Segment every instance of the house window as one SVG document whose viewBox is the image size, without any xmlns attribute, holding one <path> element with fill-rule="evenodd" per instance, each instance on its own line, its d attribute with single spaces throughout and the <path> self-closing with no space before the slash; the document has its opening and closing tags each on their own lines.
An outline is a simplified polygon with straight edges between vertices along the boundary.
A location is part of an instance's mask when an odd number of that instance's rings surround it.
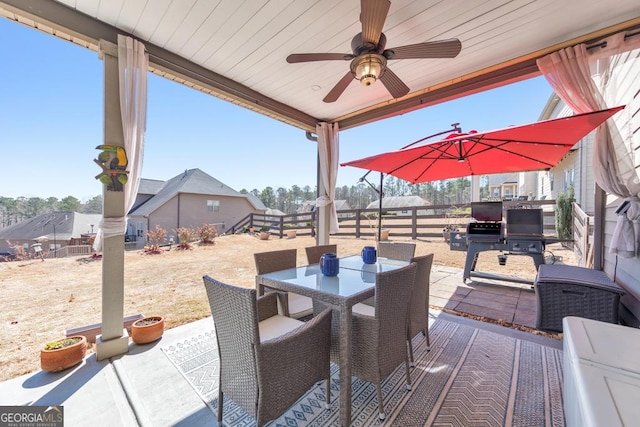
<svg viewBox="0 0 640 427">
<path fill-rule="evenodd" d="M 574 183 L 574 169 L 569 169 L 564 171 L 564 189 L 565 191 L 569 189 Z"/>
<path fill-rule="evenodd" d="M 220 203 L 219 200 L 207 200 L 207 208 L 209 212 L 219 212 L 220 207 Z"/>
</svg>

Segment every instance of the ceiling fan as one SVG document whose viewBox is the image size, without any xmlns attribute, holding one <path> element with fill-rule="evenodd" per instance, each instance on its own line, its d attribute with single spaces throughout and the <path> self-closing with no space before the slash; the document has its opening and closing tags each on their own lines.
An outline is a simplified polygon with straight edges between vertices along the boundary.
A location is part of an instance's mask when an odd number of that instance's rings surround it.
<svg viewBox="0 0 640 427">
<path fill-rule="evenodd" d="M 353 54 L 333 53 L 313 53 L 291 54 L 286 59 L 288 63 L 297 63 L 330 60 L 340 60 L 351 61 L 350 69 L 322 100 L 328 103 L 335 102 L 348 86 L 352 79 L 359 80 L 364 86 L 370 86 L 379 79 L 394 98 L 399 98 L 409 93 L 409 89 L 400 78 L 387 67 L 387 61 L 393 59 L 453 58 L 457 56 L 461 49 L 461 42 L 456 38 L 437 41 L 420 43 L 385 49 L 386 37 L 382 31 L 390 6 L 390 0 L 361 0 L 361 14 L 362 32 L 353 37 L 351 44 Z"/>
</svg>

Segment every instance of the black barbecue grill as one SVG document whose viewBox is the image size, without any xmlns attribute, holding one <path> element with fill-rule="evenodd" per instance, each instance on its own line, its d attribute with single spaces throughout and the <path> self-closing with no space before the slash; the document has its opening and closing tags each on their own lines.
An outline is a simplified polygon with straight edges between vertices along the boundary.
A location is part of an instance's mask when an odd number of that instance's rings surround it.
<svg viewBox="0 0 640 427">
<path fill-rule="evenodd" d="M 531 284 L 533 282 L 524 279 L 507 277 L 474 271 L 479 253 L 484 251 L 495 250 L 516 255 L 527 255 L 532 257 L 537 269 L 544 261 L 545 242 L 543 232 L 543 209 L 516 208 L 506 210 L 506 222 L 503 221 L 503 209 L 502 202 L 480 202 L 471 204 L 472 210 L 472 217 L 477 221 L 468 223 L 467 230 L 467 253 L 463 277 L 465 281 L 472 276 Z M 506 261 L 506 255 L 500 255 L 499 260 L 502 265 Z"/>
</svg>

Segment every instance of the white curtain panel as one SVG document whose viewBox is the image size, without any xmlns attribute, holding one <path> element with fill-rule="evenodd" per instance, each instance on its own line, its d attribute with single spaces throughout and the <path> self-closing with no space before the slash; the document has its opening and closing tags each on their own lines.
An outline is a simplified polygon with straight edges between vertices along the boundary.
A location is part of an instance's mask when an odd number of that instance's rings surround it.
<svg viewBox="0 0 640 427">
<path fill-rule="evenodd" d="M 118 35 L 118 54 L 120 105 L 123 128 L 124 144 L 128 160 L 128 180 L 124 187 L 124 197 L 125 217 L 103 218 L 99 227 L 94 246 L 95 251 L 102 251 L 102 238 L 124 235 L 126 230 L 126 214 L 132 207 L 138 191 L 143 160 L 145 130 L 146 132 L 148 56 L 142 43 L 128 36 Z"/>
<path fill-rule="evenodd" d="M 628 43 L 623 34 L 617 34 L 607 39 L 605 48 L 590 53 L 585 45 L 581 44 L 552 53 L 538 60 L 537 65 L 558 96 L 576 113 L 583 113 L 627 104 L 631 101 L 634 93 L 619 90 L 615 84 L 629 66 L 638 60 L 638 55 L 628 52 L 638 48 L 639 37 L 630 38 Z M 634 168 L 630 150 L 625 143 L 615 123 L 615 119 L 611 118 L 596 130 L 593 165 L 595 180 L 597 184 L 607 192 L 634 203 L 639 203 L 637 197 L 640 193 L 640 181 Z M 622 214 L 618 220 L 609 251 L 625 257 L 634 257 L 638 252 L 640 236 L 635 232 L 632 221 L 636 219 Z M 629 209 L 626 214 L 631 215 L 636 213 L 639 209 Z M 636 62 L 634 69 L 639 69 Z"/>
<path fill-rule="evenodd" d="M 326 194 L 319 196 L 316 201 L 317 208 L 326 206 L 330 206 L 330 221 L 329 232 L 330 234 L 338 232 L 339 228 L 335 203 L 335 192 L 339 163 L 339 128 L 337 123 L 330 124 L 325 122 L 317 123 L 316 129 L 316 133 L 318 137 L 318 149 L 320 168 L 320 175 L 324 186 L 326 190 Z"/>
</svg>

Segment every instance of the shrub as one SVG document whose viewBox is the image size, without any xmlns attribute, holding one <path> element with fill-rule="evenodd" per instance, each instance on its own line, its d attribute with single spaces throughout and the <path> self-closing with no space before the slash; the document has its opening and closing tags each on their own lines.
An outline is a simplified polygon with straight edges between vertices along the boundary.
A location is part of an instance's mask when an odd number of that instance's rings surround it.
<svg viewBox="0 0 640 427">
<path fill-rule="evenodd" d="M 10 261 L 12 260 L 17 261 L 21 261 L 29 259 L 29 253 L 25 250 L 24 245 L 20 244 L 14 244 L 9 240 L 5 240 L 11 249 L 12 253 L 11 255 L 6 257 L 6 261 Z"/>
<path fill-rule="evenodd" d="M 572 239 L 572 204 L 575 200 L 574 195 L 574 189 L 572 185 L 566 192 L 558 195 L 556 199 L 556 211 L 555 215 L 558 238 L 563 239 Z"/>
<path fill-rule="evenodd" d="M 201 244 L 215 244 L 215 239 L 218 235 L 215 225 L 211 224 L 204 224 L 199 227 L 197 231 Z"/>
<path fill-rule="evenodd" d="M 182 227 L 175 229 L 175 231 L 178 237 L 179 241 L 177 248 L 182 249 L 192 249 L 191 243 L 196 239 L 197 235 L 196 231 L 192 228 L 186 227 Z"/>
<path fill-rule="evenodd" d="M 162 252 L 160 246 L 164 241 L 166 237 L 167 231 L 163 228 L 162 228 L 158 224 L 154 230 L 147 231 L 147 237 L 149 245 L 145 247 L 144 252 L 146 253 L 157 254 Z"/>
</svg>

